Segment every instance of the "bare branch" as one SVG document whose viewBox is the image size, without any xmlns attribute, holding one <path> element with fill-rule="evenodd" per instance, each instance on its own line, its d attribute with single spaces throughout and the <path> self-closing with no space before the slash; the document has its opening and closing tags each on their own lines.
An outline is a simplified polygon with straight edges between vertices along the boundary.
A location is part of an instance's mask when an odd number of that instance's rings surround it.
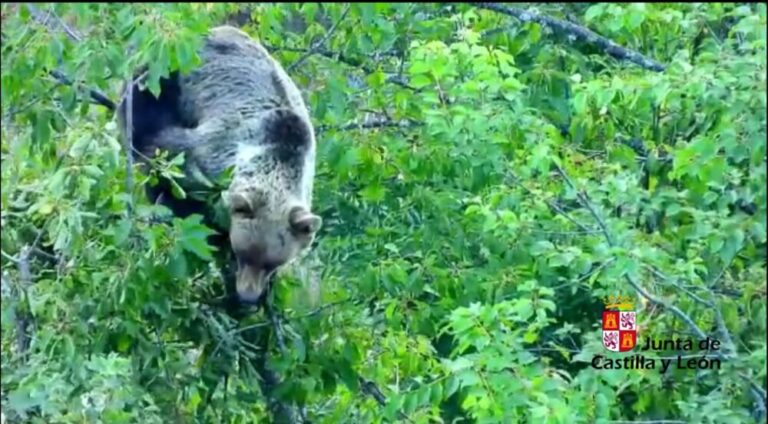
<svg viewBox="0 0 768 424">
<path fill-rule="evenodd" d="M 32 285 L 32 275 L 29 260 L 31 255 L 42 236 L 42 232 L 40 232 L 32 244 L 23 246 L 17 257 L 12 256 L 2 252 L 5 257 L 17 265 L 19 279 L 19 283 L 13 292 L 12 296 L 16 297 L 16 304 L 15 309 L 16 314 L 15 323 L 17 351 L 23 356 L 25 356 L 30 346 L 31 340 L 30 329 L 33 325 L 33 320 L 27 295 L 27 288 Z"/>
<path fill-rule="evenodd" d="M 92 100 L 97 104 L 105 107 L 111 111 L 115 111 L 116 107 L 115 103 L 111 100 L 103 93 L 95 89 L 90 88 L 86 88 L 87 91 Z M 65 75 L 61 72 L 57 70 L 53 70 L 49 72 L 59 83 L 65 85 L 73 86 L 77 85 Z"/>
<path fill-rule="evenodd" d="M 17 345 L 18 350 L 21 354 L 25 354 L 30 345 L 31 337 L 28 333 L 28 330 L 31 325 L 31 311 L 22 311 L 17 309 L 16 329 Z M 19 298 L 19 302 L 23 301 L 21 292 L 25 291 L 32 283 L 32 278 L 29 263 L 29 256 L 31 249 L 28 245 L 21 250 L 18 266 L 20 282 Z"/>
<path fill-rule="evenodd" d="M 598 34 L 584 27 L 575 24 L 571 22 L 565 21 L 541 14 L 532 10 L 524 10 L 519 8 L 502 5 L 498 3 L 467 3 L 475 7 L 492 11 L 514 17 L 523 22 L 535 22 L 550 29 L 571 35 L 588 43 L 596 45 L 602 49 L 607 54 L 619 60 L 627 60 L 647 69 L 659 72 L 666 70 L 665 66 L 634 51 L 628 49 L 619 45 L 613 41 Z"/>
<path fill-rule="evenodd" d="M 81 41 L 81 37 L 77 34 L 55 15 L 50 10 L 47 14 L 43 14 L 37 7 L 32 4 L 27 4 L 26 6 L 32 16 L 37 23 L 45 27 L 52 32 L 58 30 L 50 22 L 50 15 L 56 17 L 59 25 L 70 39 L 77 42 Z M 106 95 L 95 89 L 87 88 L 88 93 L 94 102 L 107 108 L 113 112 L 116 108 L 115 103 L 109 99 Z M 74 82 L 59 70 L 52 70 L 48 73 L 55 78 L 60 83 L 65 85 L 74 86 Z"/>
<path fill-rule="evenodd" d="M 128 82 L 125 103 L 125 122 L 127 130 L 125 132 L 124 149 L 126 153 L 126 190 L 130 199 L 132 199 L 133 191 L 133 183 L 134 179 L 133 172 L 133 126 L 133 95 L 135 83 L 131 77 Z M 129 208 L 133 206 L 130 204 Z"/>
<path fill-rule="evenodd" d="M 82 42 L 82 36 L 66 24 L 53 10 L 48 10 L 44 17 L 42 12 L 33 4 L 27 3 L 26 6 L 30 13 L 36 21 L 52 30 L 53 23 L 52 25 L 49 21 L 50 17 L 54 17 L 58 25 L 72 41 Z"/>
</svg>

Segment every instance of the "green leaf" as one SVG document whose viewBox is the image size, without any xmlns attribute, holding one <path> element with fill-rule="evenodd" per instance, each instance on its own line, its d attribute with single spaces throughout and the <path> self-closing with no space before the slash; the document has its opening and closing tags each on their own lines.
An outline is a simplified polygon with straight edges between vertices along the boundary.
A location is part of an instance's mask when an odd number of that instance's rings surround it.
<svg viewBox="0 0 768 424">
<path fill-rule="evenodd" d="M 34 119 L 34 139 L 36 143 L 41 144 L 47 144 L 50 140 L 51 134 L 50 127 L 51 119 L 51 115 L 49 111 L 45 110 L 40 110 L 36 115 Z"/>
<path fill-rule="evenodd" d="M 630 10 L 627 16 L 627 20 L 625 26 L 630 30 L 634 30 L 640 27 L 645 20 L 645 16 L 643 12 L 634 9 Z"/>
<path fill-rule="evenodd" d="M 427 75 L 423 74 L 419 74 L 410 79 L 410 85 L 417 89 L 423 88 L 432 84 L 432 79 Z"/>
<path fill-rule="evenodd" d="M 176 279 L 181 280 L 188 278 L 188 264 L 185 256 L 179 252 L 170 258 L 169 266 L 168 270 L 171 276 Z"/>
<path fill-rule="evenodd" d="M 602 4 L 597 4 L 589 7 L 586 11 L 584 18 L 586 22 L 593 22 L 599 16 L 604 13 L 605 6 Z"/>
<path fill-rule="evenodd" d="M 521 320 L 527 320 L 533 315 L 534 311 L 533 304 L 531 300 L 526 298 L 522 298 L 517 300 L 514 305 L 514 309 L 517 314 Z"/>
<path fill-rule="evenodd" d="M 114 245 L 118 247 L 122 246 L 127 240 L 131 232 L 132 226 L 132 220 L 125 218 L 119 221 L 113 228 L 113 241 Z"/>
<path fill-rule="evenodd" d="M 555 249 L 555 247 L 550 241 L 544 240 L 539 240 L 532 245 L 530 249 L 531 255 L 536 256 L 540 256 L 546 253 Z"/>
<path fill-rule="evenodd" d="M 445 386 L 445 395 L 446 399 L 456 393 L 460 386 L 460 382 L 458 378 L 454 376 L 450 376 L 446 379 Z"/>
<path fill-rule="evenodd" d="M 443 386 L 438 383 L 433 383 L 431 386 L 429 401 L 432 405 L 439 405 L 443 398 Z"/>
<path fill-rule="evenodd" d="M 406 414 L 411 414 L 415 411 L 418 406 L 418 394 L 415 392 L 410 392 L 403 395 L 404 399 L 403 408 L 403 412 Z"/>
<path fill-rule="evenodd" d="M 384 187 L 377 183 L 373 183 L 365 188 L 360 193 L 363 198 L 367 201 L 377 203 L 384 199 L 387 191 Z"/>
<path fill-rule="evenodd" d="M 132 338 L 126 334 L 123 333 L 118 335 L 117 348 L 118 351 L 123 353 L 128 351 L 133 342 Z"/>
<path fill-rule="evenodd" d="M 337 370 L 338 374 L 341 379 L 349 389 L 353 391 L 357 391 L 359 386 L 359 382 L 356 374 L 352 368 L 349 362 L 342 360 L 337 363 Z"/>
<path fill-rule="evenodd" d="M 183 249 L 194 254 L 200 258 L 207 261 L 213 260 L 211 253 L 215 248 L 207 244 L 207 237 L 215 233 L 210 229 L 201 224 L 202 217 L 199 215 L 192 215 L 178 223 L 180 233 L 179 246 Z"/>
</svg>

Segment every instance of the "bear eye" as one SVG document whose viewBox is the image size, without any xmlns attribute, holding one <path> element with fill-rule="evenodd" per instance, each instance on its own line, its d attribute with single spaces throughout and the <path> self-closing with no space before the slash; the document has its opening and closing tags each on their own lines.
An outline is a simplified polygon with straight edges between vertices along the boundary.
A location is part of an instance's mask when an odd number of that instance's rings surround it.
<svg viewBox="0 0 768 424">
<path fill-rule="evenodd" d="M 246 205 L 239 205 L 235 207 L 234 206 L 233 212 L 236 214 L 246 216 L 250 216 L 252 213 L 251 208 Z"/>
</svg>

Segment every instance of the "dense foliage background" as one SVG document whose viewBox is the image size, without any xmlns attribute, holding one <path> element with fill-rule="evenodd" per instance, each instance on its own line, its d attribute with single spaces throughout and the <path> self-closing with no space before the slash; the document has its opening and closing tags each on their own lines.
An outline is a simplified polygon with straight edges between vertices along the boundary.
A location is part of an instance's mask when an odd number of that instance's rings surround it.
<svg viewBox="0 0 768 424">
<path fill-rule="evenodd" d="M 71 423 L 263 422 L 269 420 L 267 396 L 274 399 L 274 420 L 284 419 L 291 410 L 317 423 L 435 422 L 562 423 L 652 422 L 731 423 L 765 422 L 766 361 L 766 7 L 759 4 L 450 4 L 2 4 L 2 413 L 4 422 Z M 172 70 L 190 71 L 198 62 L 196 50 L 208 28 L 228 21 L 258 38 L 280 60 L 304 92 L 319 135 L 314 209 L 325 221 L 312 253 L 281 276 L 274 302 L 281 315 L 233 317 L 214 301 L 223 291 L 200 218 L 174 219 L 144 199 L 142 186 L 158 175 L 178 175 L 178 161 L 160 163 L 151 175 L 130 167 L 109 106 L 120 99 L 122 85 L 140 65 L 149 63 L 148 87 L 156 92 L 159 78 Z M 595 354 L 606 354 L 599 325 L 605 295 L 630 295 L 638 313 L 641 339 L 719 339 L 720 370 L 596 370 L 589 365 Z M 704 356 L 707 352 L 666 350 L 647 357 Z M 264 386 L 265 360 L 280 384 Z"/>
</svg>

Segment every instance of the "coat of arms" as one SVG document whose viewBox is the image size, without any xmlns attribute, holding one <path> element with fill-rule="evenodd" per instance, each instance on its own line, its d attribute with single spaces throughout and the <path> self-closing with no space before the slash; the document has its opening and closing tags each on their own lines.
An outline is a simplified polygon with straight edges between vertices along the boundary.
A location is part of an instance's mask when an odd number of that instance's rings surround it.
<svg viewBox="0 0 768 424">
<path fill-rule="evenodd" d="M 625 352 L 630 351 L 637 345 L 637 328 L 636 313 L 631 298 L 627 296 L 608 296 L 604 301 L 606 306 L 602 318 L 602 328 L 603 344 L 608 350 L 618 352 Z"/>
</svg>

